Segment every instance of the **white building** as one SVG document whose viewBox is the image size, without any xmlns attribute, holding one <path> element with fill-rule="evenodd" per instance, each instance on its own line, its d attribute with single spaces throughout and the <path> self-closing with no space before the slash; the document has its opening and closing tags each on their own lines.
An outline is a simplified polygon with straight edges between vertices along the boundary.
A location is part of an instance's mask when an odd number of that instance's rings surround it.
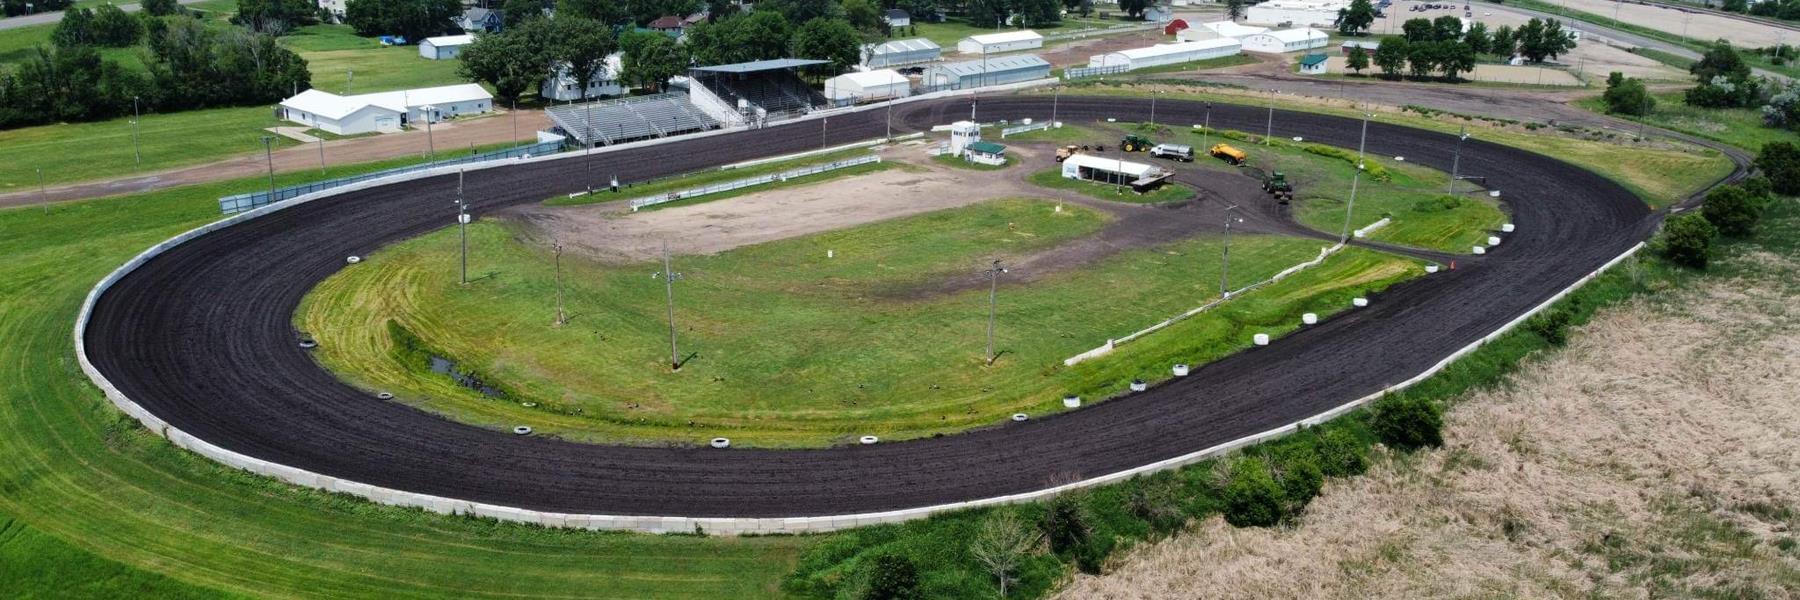
<svg viewBox="0 0 1800 600">
<path fill-rule="evenodd" d="M 1329 70 L 1329 63 L 1328 56 L 1324 54 L 1309 54 L 1302 57 L 1298 62 L 1301 74 L 1316 75 L 1320 75 L 1327 74 Z"/>
<path fill-rule="evenodd" d="M 1256 24 L 1283 27 L 1329 27 L 1335 24 L 1339 10 L 1346 9 L 1350 6 L 1350 0 L 1272 0 L 1250 6 L 1244 21 Z"/>
<path fill-rule="evenodd" d="M 317 0 L 317 5 L 329 13 L 332 17 L 332 22 L 342 22 L 346 13 L 346 0 Z"/>
<path fill-rule="evenodd" d="M 849 73 L 828 79 L 824 82 L 824 88 L 827 98 L 835 102 L 900 98 L 911 95 L 911 82 L 897 71 L 890 69 L 881 69 L 870 71 Z"/>
<path fill-rule="evenodd" d="M 926 38 L 912 38 L 865 45 L 862 50 L 863 66 L 871 68 L 885 68 L 933 62 L 941 59 L 941 47 Z"/>
<path fill-rule="evenodd" d="M 1117 67 L 1127 70 L 1190 62 L 1235 55 L 1241 53 L 1241 45 L 1237 40 L 1226 38 L 1208 40 L 1154 45 L 1146 48 L 1135 48 L 1091 56 L 1088 68 Z"/>
<path fill-rule="evenodd" d="M 1315 49 L 1325 47 L 1329 41 L 1329 37 L 1325 32 L 1309 28 L 1272 31 L 1244 37 L 1241 41 L 1244 51 L 1264 53 L 1284 53 Z"/>
<path fill-rule="evenodd" d="M 958 41 L 958 52 L 970 54 L 1002 53 L 1043 47 L 1043 35 L 1030 30 L 1021 30 L 969 36 Z"/>
<path fill-rule="evenodd" d="M 1204 22 L 1195 27 L 1191 27 L 1177 33 L 1177 40 L 1185 42 L 1224 38 L 1240 39 L 1249 35 L 1267 32 L 1269 28 L 1244 25 L 1231 21 Z"/>
<path fill-rule="evenodd" d="M 624 95 L 626 88 L 617 80 L 622 70 L 622 53 L 615 52 L 605 58 L 603 66 L 597 68 L 584 93 L 577 89 L 581 83 L 575 78 L 566 62 L 558 63 L 554 75 L 546 79 L 540 86 L 540 96 L 555 101 L 565 102 L 593 98 Z"/>
<path fill-rule="evenodd" d="M 434 37 L 427 38 L 418 45 L 419 53 L 424 59 L 437 60 L 453 59 L 459 56 L 462 50 L 474 41 L 474 36 L 469 34 Z"/>
<path fill-rule="evenodd" d="M 934 91 L 945 89 L 963 89 L 972 87 L 1001 85 L 1048 78 L 1051 70 L 1050 63 L 1037 55 L 1021 54 L 949 63 L 936 63 L 925 68 L 922 74 L 922 84 Z"/>
<path fill-rule="evenodd" d="M 488 113 L 492 110 L 492 95 L 476 83 L 447 86 L 346 96 L 341 96 L 315 89 L 308 90 L 281 102 L 279 108 L 283 119 L 339 135 L 398 131 L 409 125 L 426 121 L 435 122 L 460 115 Z"/>
<path fill-rule="evenodd" d="M 1064 160 L 1061 165 L 1061 173 L 1064 178 L 1095 181 L 1109 184 L 1128 185 L 1134 182 L 1159 176 L 1163 173 L 1161 169 L 1153 165 L 1088 154 L 1075 154 Z"/>
</svg>

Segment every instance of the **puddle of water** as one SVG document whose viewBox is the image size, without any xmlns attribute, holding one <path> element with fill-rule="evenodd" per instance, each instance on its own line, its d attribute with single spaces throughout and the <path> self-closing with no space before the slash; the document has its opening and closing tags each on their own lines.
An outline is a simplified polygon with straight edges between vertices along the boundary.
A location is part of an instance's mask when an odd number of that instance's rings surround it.
<svg viewBox="0 0 1800 600">
<path fill-rule="evenodd" d="M 504 393 L 486 384 L 471 374 L 462 372 L 456 369 L 456 362 L 434 355 L 429 357 L 430 369 L 434 372 L 449 376 L 459 384 L 467 388 L 475 390 L 487 397 L 499 398 L 504 397 Z"/>
</svg>

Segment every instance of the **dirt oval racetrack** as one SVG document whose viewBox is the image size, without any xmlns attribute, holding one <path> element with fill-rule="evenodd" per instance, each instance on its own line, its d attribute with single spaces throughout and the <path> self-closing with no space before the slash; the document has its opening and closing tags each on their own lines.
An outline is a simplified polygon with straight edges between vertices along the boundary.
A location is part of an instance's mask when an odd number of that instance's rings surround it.
<svg viewBox="0 0 1800 600">
<path fill-rule="evenodd" d="M 1645 238 L 1659 218 L 1630 192 L 1605 178 L 1546 156 L 1472 139 L 1462 148 L 1461 172 L 1488 176 L 1488 186 L 1503 190 L 1518 230 L 1483 258 L 1391 288 L 1364 307 L 1199 369 L 1190 376 L 1143 393 L 1061 414 L 942 438 L 814 450 L 775 450 L 633 447 L 579 444 L 472 427 L 374 397 L 335 379 L 299 348 L 290 322 L 302 295 L 357 255 L 452 224 L 455 175 L 394 183 L 305 203 L 200 236 L 141 264 L 97 299 L 83 337 L 88 359 L 120 392 L 169 424 L 211 444 L 252 457 L 375 486 L 512 507 L 565 513 L 705 517 L 787 517 L 850 514 L 919 507 L 1020 493 L 1145 465 L 1295 422 L 1414 376 L 1548 298 Z M 475 215 L 601 184 L 615 174 L 637 180 L 821 146 L 853 142 L 883 136 L 885 111 L 879 109 L 775 127 L 470 172 L 466 184 Z M 1369 125 L 1368 152 L 1450 170 L 1452 136 L 1374 122 Z M 1354 149 L 1360 121 L 1278 109 L 1273 133 Z M 1142 119 L 1149 101 L 1064 96 L 1055 110 L 1064 120 Z M 919 130 L 969 115 L 969 99 L 907 103 L 893 107 L 894 130 Z M 1052 99 L 1046 95 L 981 98 L 981 119 L 1049 118 Z M 1210 116 L 1215 127 L 1262 132 L 1267 114 L 1262 107 L 1214 105 Z M 1204 104 L 1164 100 L 1155 108 L 1162 123 L 1199 123 Z"/>
</svg>

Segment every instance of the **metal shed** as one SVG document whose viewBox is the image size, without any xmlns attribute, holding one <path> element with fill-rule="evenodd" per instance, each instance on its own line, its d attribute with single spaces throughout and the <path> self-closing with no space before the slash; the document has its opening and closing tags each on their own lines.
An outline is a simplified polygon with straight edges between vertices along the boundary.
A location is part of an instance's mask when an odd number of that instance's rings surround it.
<svg viewBox="0 0 1800 600">
<path fill-rule="evenodd" d="M 890 41 L 885 43 L 865 45 L 863 49 L 864 66 L 874 69 L 886 68 L 934 62 L 940 59 L 942 50 L 939 45 L 925 38 L 906 39 Z"/>
<path fill-rule="evenodd" d="M 952 89 L 1005 84 L 1049 78 L 1051 64 L 1037 55 L 1016 55 L 978 60 L 933 65 L 926 69 L 923 78 L 924 84 L 929 90 Z"/>
</svg>

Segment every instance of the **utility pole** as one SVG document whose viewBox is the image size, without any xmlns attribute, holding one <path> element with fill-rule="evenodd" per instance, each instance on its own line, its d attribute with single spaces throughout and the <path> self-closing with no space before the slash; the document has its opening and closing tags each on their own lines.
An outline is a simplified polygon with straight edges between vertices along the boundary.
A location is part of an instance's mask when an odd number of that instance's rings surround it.
<svg viewBox="0 0 1800 600">
<path fill-rule="evenodd" d="M 1149 124 L 1154 132 L 1155 128 L 1156 119 L 1155 118 L 1157 99 L 1161 92 L 1162 91 L 1155 91 L 1152 93 Z"/>
<path fill-rule="evenodd" d="M 265 135 L 260 138 L 265 146 L 265 155 L 268 167 L 269 195 L 269 202 L 276 202 L 276 191 L 272 159 L 272 143 L 275 139 L 271 136 Z"/>
<path fill-rule="evenodd" d="M 669 336 L 671 355 L 671 364 L 672 370 L 679 370 L 681 363 L 679 356 L 677 342 L 677 329 L 674 308 L 673 281 L 682 278 L 682 274 L 673 271 L 667 245 L 666 239 L 662 246 L 663 263 L 664 269 L 659 275 L 664 279 L 667 302 L 667 311 L 669 326 Z"/>
<path fill-rule="evenodd" d="M 553 245 L 555 260 L 556 309 L 555 327 L 560 327 L 566 324 L 566 315 L 564 301 L 563 282 L 561 276 L 561 259 L 563 248 L 559 241 L 553 241 Z"/>
<path fill-rule="evenodd" d="M 1234 204 L 1226 207 L 1225 228 L 1222 255 L 1220 288 L 1221 298 L 1228 298 L 1230 293 L 1228 281 L 1229 255 L 1229 246 L 1231 227 L 1234 221 L 1241 223 L 1243 218 L 1232 217 L 1232 212 L 1239 207 Z"/>
<path fill-rule="evenodd" d="M 1212 107 L 1211 103 L 1207 101 L 1205 112 L 1202 131 L 1203 131 L 1203 142 L 1202 146 L 1205 152 L 1211 152 L 1210 147 L 1210 111 Z"/>
<path fill-rule="evenodd" d="M 516 97 L 511 103 L 511 110 L 512 132 L 512 136 L 514 143 L 514 147 L 518 146 L 519 138 L 517 134 L 518 116 L 516 105 Z"/>
<path fill-rule="evenodd" d="M 1273 101 L 1274 100 L 1275 88 L 1269 88 L 1270 96 L 1268 106 L 1268 114 L 1264 141 L 1265 145 L 1271 145 L 1272 136 Z"/>
<path fill-rule="evenodd" d="M 587 102 L 584 106 L 585 113 L 584 120 L 584 127 L 586 131 L 586 140 L 584 140 L 586 148 L 584 153 L 589 156 L 595 144 L 594 135 L 592 113 L 593 102 Z"/>
<path fill-rule="evenodd" d="M 1454 195 L 1456 187 L 1460 174 L 1460 150 L 1464 142 L 1469 136 L 1464 125 L 1461 130 L 1453 157 L 1453 173 L 1447 185 L 1447 194 Z"/>
<path fill-rule="evenodd" d="M 466 226 L 471 220 L 466 210 L 467 206 L 464 194 L 464 172 L 459 167 L 456 200 L 458 211 L 459 234 L 461 250 L 460 282 L 464 285 L 468 285 L 468 247 L 466 231 Z"/>
<path fill-rule="evenodd" d="M 886 132 L 884 140 L 892 140 L 892 136 L 891 119 L 894 96 L 890 95 L 887 105 L 885 118 Z"/>
<path fill-rule="evenodd" d="M 134 95 L 133 100 L 134 116 L 131 122 L 134 156 L 136 163 L 141 165 L 141 155 L 139 143 L 139 123 L 141 120 L 141 114 L 139 108 L 139 97 Z"/>
<path fill-rule="evenodd" d="M 433 118 L 436 107 L 431 105 L 422 106 L 423 116 L 427 124 L 428 136 L 428 147 L 429 157 L 431 161 L 435 162 L 435 147 L 432 127 L 434 119 Z"/>
<path fill-rule="evenodd" d="M 828 117 L 822 117 L 821 120 L 822 127 L 821 128 L 821 148 L 825 148 L 827 145 Z"/>
<path fill-rule="evenodd" d="M 324 143 L 324 138 L 316 138 L 319 153 L 320 169 L 321 174 L 325 174 L 326 169 Z"/>
<path fill-rule="evenodd" d="M 1359 152 L 1350 195 L 1346 208 L 1344 223 L 1340 239 L 1340 244 L 1347 243 L 1350 235 L 1350 227 L 1353 209 L 1361 174 L 1365 168 L 1364 153 L 1366 146 L 1366 136 L 1368 120 L 1372 117 L 1372 113 L 1365 112 L 1361 132 L 1361 138 L 1359 142 Z"/>
<path fill-rule="evenodd" d="M 992 365 L 998 357 L 995 353 L 993 340 L 997 308 L 997 282 L 998 276 L 1008 271 L 997 258 L 992 263 L 990 268 L 985 271 L 990 277 L 990 312 L 987 330 L 986 361 L 988 365 Z"/>
<path fill-rule="evenodd" d="M 1060 99 L 1060 92 L 1063 87 L 1059 85 L 1054 89 L 1053 100 L 1053 109 L 1051 123 L 1051 127 L 1056 127 L 1059 101 Z"/>
</svg>

